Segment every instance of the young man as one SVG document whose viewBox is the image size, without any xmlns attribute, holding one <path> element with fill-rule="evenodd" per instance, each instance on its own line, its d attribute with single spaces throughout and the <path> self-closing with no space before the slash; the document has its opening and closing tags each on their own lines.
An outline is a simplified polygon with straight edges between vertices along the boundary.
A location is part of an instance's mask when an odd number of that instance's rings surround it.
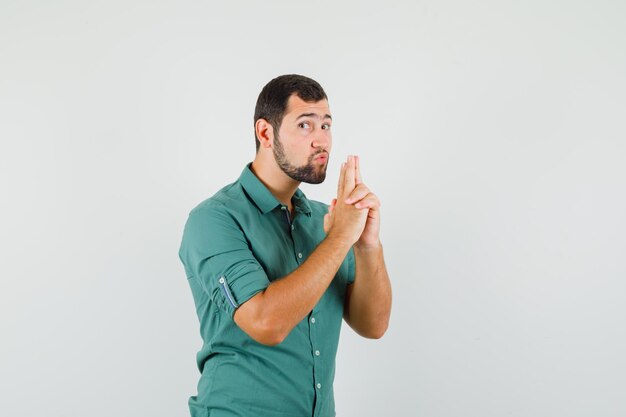
<svg viewBox="0 0 626 417">
<path fill-rule="evenodd" d="M 324 181 L 332 147 L 331 116 L 325 92 L 315 80 L 298 75 L 284 75 L 271 80 L 259 94 L 255 114 L 255 140 L 257 152 L 254 162 L 246 165 L 238 180 L 226 186 L 191 210 L 186 224 L 179 253 L 194 297 L 204 345 L 196 357 L 201 374 L 197 395 L 189 398 L 191 416 L 225 417 L 229 416 L 330 417 L 335 415 L 333 384 L 336 353 L 342 318 L 359 334 L 368 338 L 381 338 L 387 329 L 391 307 L 391 288 L 379 236 L 379 200 L 361 180 L 358 157 L 350 156 L 342 165 L 336 198 L 328 205 L 308 199 L 298 187 L 303 182 L 316 184 Z"/>
</svg>

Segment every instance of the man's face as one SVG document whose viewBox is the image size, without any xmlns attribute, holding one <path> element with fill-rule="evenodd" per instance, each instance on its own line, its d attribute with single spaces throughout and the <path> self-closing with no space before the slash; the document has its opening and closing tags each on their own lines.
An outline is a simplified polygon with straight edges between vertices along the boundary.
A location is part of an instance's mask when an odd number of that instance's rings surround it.
<svg viewBox="0 0 626 417">
<path fill-rule="evenodd" d="M 289 97 L 287 108 L 280 127 L 279 132 L 275 132 L 273 151 L 275 159 L 278 165 L 288 176 L 297 181 L 313 184 L 318 184 L 324 181 L 328 164 L 332 143 L 331 127 L 332 121 L 327 100 L 323 100 L 316 102 L 306 102 L 294 94 Z"/>
</svg>

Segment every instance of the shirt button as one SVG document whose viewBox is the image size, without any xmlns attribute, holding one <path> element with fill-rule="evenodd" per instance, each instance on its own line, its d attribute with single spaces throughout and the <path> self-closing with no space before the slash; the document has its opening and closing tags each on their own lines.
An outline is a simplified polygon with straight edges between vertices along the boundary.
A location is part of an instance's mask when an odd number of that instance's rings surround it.
<svg viewBox="0 0 626 417">
<path fill-rule="evenodd" d="M 316 350 L 315 353 L 316 356 L 320 356 L 320 351 L 318 350 Z"/>
<path fill-rule="evenodd" d="M 298 258 L 302 258 L 302 253 L 298 253 Z"/>
<path fill-rule="evenodd" d="M 316 387 L 319 389 L 321 389 L 321 383 L 317 383 Z"/>
<path fill-rule="evenodd" d="M 294 229 L 295 231 L 295 227 L 293 224 L 291 227 L 292 232 Z"/>
<path fill-rule="evenodd" d="M 313 316 L 311 319 L 311 323 L 315 323 L 316 321 L 316 320 Z"/>
</svg>

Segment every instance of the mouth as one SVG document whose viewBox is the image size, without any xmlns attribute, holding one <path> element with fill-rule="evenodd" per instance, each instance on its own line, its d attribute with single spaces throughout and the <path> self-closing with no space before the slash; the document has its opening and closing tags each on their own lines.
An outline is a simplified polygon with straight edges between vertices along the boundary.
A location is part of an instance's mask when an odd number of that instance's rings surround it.
<svg viewBox="0 0 626 417">
<path fill-rule="evenodd" d="M 314 160 L 323 162 L 328 160 L 328 153 L 326 153 L 324 152 L 315 157 Z"/>
</svg>

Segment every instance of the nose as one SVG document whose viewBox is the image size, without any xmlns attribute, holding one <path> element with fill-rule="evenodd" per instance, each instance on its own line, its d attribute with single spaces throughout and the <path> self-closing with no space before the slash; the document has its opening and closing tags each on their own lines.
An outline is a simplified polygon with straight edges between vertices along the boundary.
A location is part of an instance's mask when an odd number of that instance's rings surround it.
<svg viewBox="0 0 626 417">
<path fill-rule="evenodd" d="M 319 148 L 323 149 L 327 151 L 330 151 L 330 147 L 332 142 L 332 138 L 331 138 L 329 133 L 321 132 L 323 133 L 318 134 L 317 136 L 312 142 L 311 146 L 314 148 Z"/>
</svg>

